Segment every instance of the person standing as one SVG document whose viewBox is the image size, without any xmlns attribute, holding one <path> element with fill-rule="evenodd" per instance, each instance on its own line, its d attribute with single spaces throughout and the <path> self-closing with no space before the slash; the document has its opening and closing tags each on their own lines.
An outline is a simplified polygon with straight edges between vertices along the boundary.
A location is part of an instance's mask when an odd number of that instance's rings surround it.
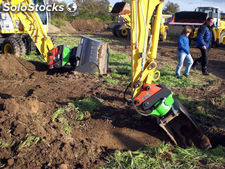
<svg viewBox="0 0 225 169">
<path fill-rule="evenodd" d="M 212 28 L 213 24 L 214 23 L 213 18 L 209 17 L 206 21 L 198 30 L 197 36 L 196 47 L 200 49 L 201 53 L 202 56 L 194 61 L 193 67 L 195 70 L 198 64 L 201 63 L 202 69 L 202 74 L 205 75 L 209 75 L 208 70 L 208 61 L 209 51 L 211 47 L 213 40 L 214 42 L 213 36 L 213 32 Z"/>
<path fill-rule="evenodd" d="M 183 66 L 183 62 L 186 61 L 187 63 L 186 69 L 185 70 L 183 74 L 184 74 L 184 76 L 188 77 L 189 75 L 190 70 L 193 63 L 193 60 L 191 54 L 190 56 L 189 45 L 189 40 L 188 36 L 189 36 L 192 30 L 190 27 L 185 27 L 182 32 L 178 39 L 178 46 L 177 50 L 178 60 L 178 64 L 177 64 L 175 77 L 178 78 L 180 78 L 180 72 Z"/>
</svg>

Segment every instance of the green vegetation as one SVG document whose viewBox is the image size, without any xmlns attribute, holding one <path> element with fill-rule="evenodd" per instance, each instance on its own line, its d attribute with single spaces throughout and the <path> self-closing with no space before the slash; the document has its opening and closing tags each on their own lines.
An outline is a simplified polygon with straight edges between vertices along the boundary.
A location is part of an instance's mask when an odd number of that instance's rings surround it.
<svg viewBox="0 0 225 169">
<path fill-rule="evenodd" d="M 225 147 L 220 146 L 214 149 L 207 151 L 200 150 L 196 148 L 189 148 L 185 149 L 178 147 L 173 148 L 168 144 L 163 144 L 157 147 L 150 147 L 148 146 L 142 150 L 120 152 L 122 151 L 116 151 L 106 159 L 106 166 L 112 168 L 121 168 L 132 169 L 139 168 L 143 169 L 154 168 L 154 169 L 159 168 L 159 169 L 164 168 L 181 168 L 179 169 L 188 168 L 201 168 L 202 165 L 206 165 L 209 167 L 222 167 L 225 162 Z"/>
<path fill-rule="evenodd" d="M 89 111 L 90 113 L 97 107 L 102 106 L 102 104 L 100 100 L 96 98 L 87 98 L 83 99 L 78 99 L 73 103 L 76 108 L 80 111 Z"/>
<path fill-rule="evenodd" d="M 55 121 L 57 118 L 65 113 L 65 110 L 62 108 L 57 109 L 55 112 L 54 112 L 52 117 L 52 121 Z"/>
<path fill-rule="evenodd" d="M 51 20 L 51 24 L 55 26 L 60 28 L 60 27 L 64 26 L 64 20 L 61 18 L 52 18 Z"/>
<path fill-rule="evenodd" d="M 40 137 L 28 134 L 27 134 L 24 140 L 19 143 L 18 148 L 19 149 L 25 148 L 26 147 L 30 147 L 34 145 L 37 145 L 40 140 Z"/>
<path fill-rule="evenodd" d="M 82 39 L 78 36 L 71 36 L 69 37 L 54 37 L 55 40 L 57 45 L 59 45 L 66 44 L 67 46 L 72 48 L 73 47 L 78 46 L 79 42 L 80 44 L 80 39 Z"/>
<path fill-rule="evenodd" d="M 24 59 L 28 61 L 34 61 L 41 62 L 45 62 L 41 55 L 37 55 L 36 51 L 33 51 L 28 55 L 23 56 L 23 60 Z"/>
<path fill-rule="evenodd" d="M 6 148 L 11 147 L 15 144 L 16 141 L 11 139 L 5 140 L 1 138 L 0 139 L 0 148 L 4 148 L 2 149 Z"/>
<path fill-rule="evenodd" d="M 17 74 L 16 72 L 15 72 L 12 73 L 11 74 L 10 72 L 9 77 L 13 78 L 18 75 Z"/>
<path fill-rule="evenodd" d="M 71 126 L 70 120 L 75 120 L 78 122 L 85 120 L 89 118 L 93 112 L 94 109 L 103 105 L 99 99 L 95 98 L 85 98 L 83 99 L 76 99 L 74 103 L 70 103 L 61 108 L 57 109 L 53 114 L 52 117 L 52 121 L 54 121 L 59 122 L 62 126 L 66 134 L 70 134 L 72 132 L 72 128 L 75 126 Z M 68 118 L 68 114 L 70 114 L 70 115 Z"/>
<path fill-rule="evenodd" d="M 176 3 L 175 3 L 168 1 L 163 10 L 163 13 L 166 14 L 173 14 L 179 11 L 179 5 Z"/>
<path fill-rule="evenodd" d="M 0 138 L 0 148 L 8 148 L 9 147 L 9 143 Z"/>
<path fill-rule="evenodd" d="M 110 45 L 121 45 L 123 41 L 120 40 L 122 39 L 117 39 L 111 38 L 111 34 L 110 36 L 106 35 L 96 36 L 98 35 L 94 35 L 88 34 L 90 35 L 86 35 L 88 36 L 102 41 L 105 42 L 109 43 Z M 117 47 L 119 48 L 120 46 Z"/>
<path fill-rule="evenodd" d="M 110 15 L 108 11 L 109 9 L 109 1 L 107 0 L 87 0 L 83 1 L 77 0 L 76 3 L 78 7 L 79 12 L 75 11 L 74 13 L 69 12 L 66 10 L 60 12 L 54 11 L 51 12 L 52 19 L 51 22 L 54 25 L 60 27 L 62 22 L 60 22 L 63 20 L 72 21 L 70 20 L 77 19 L 94 19 L 98 21 L 104 21 L 102 22 L 109 21 L 110 21 L 115 18 Z M 63 5 L 65 10 L 67 6 L 68 5 L 64 2 L 56 2 L 55 1 L 56 5 Z M 60 19 L 61 21 L 58 21 L 56 21 Z M 58 19 L 53 19 L 56 18 Z"/>
<path fill-rule="evenodd" d="M 191 112 L 198 116 L 205 117 L 203 118 L 207 118 L 218 115 L 220 112 L 220 110 L 214 105 L 209 101 L 205 100 L 194 99 L 190 97 L 187 98 L 185 97 L 181 94 L 174 96 L 176 98 L 186 107 L 188 108 L 189 112 Z"/>
<path fill-rule="evenodd" d="M 112 72 L 108 75 L 103 77 L 103 79 L 106 83 L 120 85 L 127 85 L 130 83 L 129 79 L 131 79 L 131 63 L 130 59 L 127 55 L 118 53 L 110 52 L 109 59 L 109 68 L 111 71 Z M 122 77 L 122 82 L 121 80 Z"/>
<path fill-rule="evenodd" d="M 111 20 L 111 17 L 108 11 L 109 9 L 109 1 L 107 0 L 98 0 L 100 1 L 94 0 L 87 0 L 83 1 L 76 1 L 79 7 L 79 14 L 74 18 L 79 19 L 94 19 L 98 21 L 107 21 Z"/>
<path fill-rule="evenodd" d="M 212 79 L 207 79 L 201 80 L 205 77 L 202 77 L 202 74 L 198 71 L 194 71 L 196 72 L 191 71 L 191 75 L 187 78 L 185 76 L 181 76 L 181 79 L 178 79 L 174 77 L 175 72 L 175 68 L 171 66 L 167 66 L 160 69 L 160 73 L 161 73 L 160 79 L 155 83 L 159 84 L 163 84 L 168 87 L 177 87 L 186 88 L 190 86 L 201 86 L 211 84 L 214 82 Z"/>
<path fill-rule="evenodd" d="M 63 129 L 66 134 L 70 134 L 72 130 L 72 129 L 69 123 L 64 115 L 66 113 L 65 108 L 60 108 L 58 109 L 53 113 L 52 117 L 52 121 L 56 121 L 60 123 L 62 125 Z"/>
</svg>

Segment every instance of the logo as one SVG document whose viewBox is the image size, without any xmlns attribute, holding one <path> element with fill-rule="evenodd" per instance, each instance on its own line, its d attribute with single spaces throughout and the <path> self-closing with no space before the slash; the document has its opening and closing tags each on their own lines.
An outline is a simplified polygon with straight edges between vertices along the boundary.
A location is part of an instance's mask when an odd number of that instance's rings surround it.
<svg viewBox="0 0 225 169">
<path fill-rule="evenodd" d="M 77 4 L 75 2 L 71 2 L 67 4 L 67 11 L 70 12 L 75 12 L 77 9 Z"/>
</svg>

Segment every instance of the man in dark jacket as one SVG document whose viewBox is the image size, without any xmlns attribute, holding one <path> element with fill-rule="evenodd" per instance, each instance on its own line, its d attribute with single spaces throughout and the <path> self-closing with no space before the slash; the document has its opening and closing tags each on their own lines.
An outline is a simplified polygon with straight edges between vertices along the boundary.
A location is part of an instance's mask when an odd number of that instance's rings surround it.
<svg viewBox="0 0 225 169">
<path fill-rule="evenodd" d="M 193 65 L 193 68 L 197 68 L 196 67 L 200 62 L 202 66 L 202 74 L 205 75 L 209 75 L 207 68 L 208 64 L 208 59 L 209 51 L 211 47 L 212 43 L 214 39 L 213 38 L 213 32 L 212 28 L 213 24 L 214 23 L 213 18 L 209 17 L 206 21 L 198 30 L 196 45 L 196 47 L 200 49 L 202 56 L 200 58 L 196 59 Z"/>
</svg>

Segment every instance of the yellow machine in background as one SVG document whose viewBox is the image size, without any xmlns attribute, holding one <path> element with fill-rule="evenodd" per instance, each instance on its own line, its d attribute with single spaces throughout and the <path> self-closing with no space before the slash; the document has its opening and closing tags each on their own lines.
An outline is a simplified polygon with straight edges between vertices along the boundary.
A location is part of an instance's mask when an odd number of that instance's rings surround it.
<svg viewBox="0 0 225 169">
<path fill-rule="evenodd" d="M 188 11 L 184 11 L 176 13 L 174 15 L 173 19 L 170 24 L 173 25 L 177 25 L 184 26 L 189 25 L 187 26 L 192 26 L 193 30 L 193 32 L 191 38 L 194 39 L 197 37 L 197 32 L 199 27 L 206 21 L 207 17 L 212 17 L 214 20 L 214 28 L 213 26 L 214 39 L 216 43 L 216 45 L 225 45 L 225 21 L 224 16 L 219 8 L 209 7 L 198 7 L 192 12 Z"/>
<path fill-rule="evenodd" d="M 130 6 L 128 3 L 122 2 L 117 2 L 113 7 L 111 11 L 111 14 L 118 15 L 118 24 L 114 25 L 112 29 L 113 35 L 117 37 L 125 38 L 129 38 L 130 36 L 131 19 L 130 16 Z M 166 40 L 168 31 L 168 27 L 169 26 L 165 25 L 163 20 L 161 20 L 160 29 L 160 41 L 162 41 Z M 151 25 L 151 20 L 150 23 Z M 151 31 L 150 29 L 149 31 Z M 151 29 L 151 26 L 150 27 Z"/>
<path fill-rule="evenodd" d="M 65 45 L 54 46 L 52 39 L 47 35 L 48 17 L 47 12 L 37 11 L 33 10 L 29 10 L 21 11 L 23 10 L 18 10 L 14 12 L 8 11 L 4 11 L 1 9 L 1 26 L 0 28 L 1 34 L 4 39 L 2 45 L 2 50 L 4 54 L 12 54 L 18 57 L 24 55 L 29 46 L 33 44 L 37 49 L 42 57 L 48 64 L 50 69 L 57 68 L 61 68 L 67 65 L 67 63 L 70 63 L 70 67 L 74 70 L 76 67 L 79 68 L 79 71 L 93 73 L 97 72 L 101 74 L 107 74 L 108 54 L 108 46 L 100 41 L 88 37 L 82 36 L 81 43 L 76 47 L 70 48 Z M 28 9 L 31 4 L 37 5 L 36 7 L 40 6 L 45 7 L 45 2 L 42 0 L 15 0 L 11 1 L 5 0 L 0 0 L 1 7 L 6 3 L 19 9 L 19 7 L 23 6 Z M 95 48 L 95 50 L 91 49 Z"/>
<path fill-rule="evenodd" d="M 44 57 L 46 61 L 48 60 L 46 56 L 47 56 L 48 50 L 54 48 L 53 42 L 50 37 L 47 36 L 48 26 L 48 21 L 49 15 L 46 11 L 30 12 L 25 13 L 19 12 L 3 11 L 3 7 L 4 3 L 9 3 L 5 0 L 1 2 L 1 8 L 0 17 L 1 15 L 0 23 L 1 27 L 0 28 L 0 33 L 3 40 L 1 47 L 3 54 L 13 54 L 18 57 L 28 54 L 33 50 L 37 48 Z M 44 5 L 46 1 L 40 0 L 32 0 L 34 1 L 29 0 L 25 1 L 19 0 L 15 0 L 10 3 L 10 5 L 17 5 L 20 3 L 24 5 L 28 6 L 28 4 L 32 2 L 35 4 Z M 43 41 L 47 45 L 43 45 Z M 36 22 L 35 24 L 32 22 Z"/>
</svg>

